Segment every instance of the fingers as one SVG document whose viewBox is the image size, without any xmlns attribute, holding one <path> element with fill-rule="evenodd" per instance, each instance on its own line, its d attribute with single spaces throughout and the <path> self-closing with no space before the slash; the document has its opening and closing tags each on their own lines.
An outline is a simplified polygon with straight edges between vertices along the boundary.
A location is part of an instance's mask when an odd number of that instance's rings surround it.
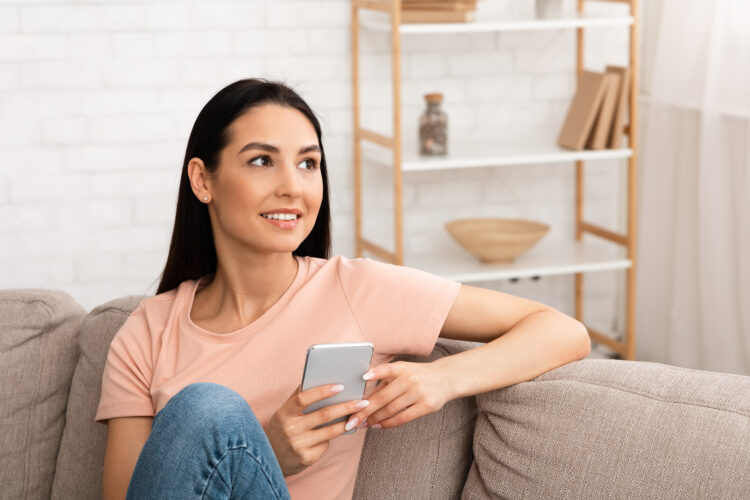
<svg viewBox="0 0 750 500">
<path fill-rule="evenodd" d="M 363 379 L 370 381 L 376 380 L 389 379 L 397 375 L 401 367 L 402 362 L 396 362 L 392 363 L 386 363 L 370 368 L 370 370 L 363 375 Z"/>
<path fill-rule="evenodd" d="M 420 396 L 416 391 L 399 392 L 393 396 L 379 393 L 371 397 L 371 403 L 368 407 L 352 416 L 350 420 L 357 418 L 357 423 L 361 423 L 365 418 L 369 422 L 369 426 L 376 424 L 385 419 L 393 416 L 416 403 L 420 400 Z"/>
<path fill-rule="evenodd" d="M 339 384 L 328 384 L 315 387 L 293 394 L 290 399 L 292 403 L 295 414 L 302 415 L 302 412 L 309 406 L 314 403 L 328 398 L 340 392 L 344 387 Z"/>
<path fill-rule="evenodd" d="M 340 417 L 349 415 L 362 408 L 357 406 L 359 399 L 325 407 L 310 413 L 301 418 L 307 419 L 304 427 L 307 431 L 305 434 L 305 446 L 310 447 L 329 440 L 342 434 L 347 431 L 345 427 L 346 420 L 323 426 L 325 424 Z"/>
<path fill-rule="evenodd" d="M 345 421 L 342 421 L 316 429 L 311 429 L 304 434 L 306 440 L 305 444 L 311 447 L 329 441 L 345 432 Z"/>
<path fill-rule="evenodd" d="M 399 413 L 389 418 L 375 423 L 379 424 L 383 428 L 390 428 L 399 426 L 409 422 L 425 415 L 428 413 L 420 404 L 414 404 Z"/>
<path fill-rule="evenodd" d="M 369 401 L 365 400 L 352 400 L 329 405 L 307 413 L 302 413 L 312 404 L 329 398 L 342 390 L 344 386 L 330 384 L 307 389 L 292 396 L 290 400 L 295 417 L 300 419 L 302 423 L 301 428 L 307 430 L 326 424 L 341 417 L 344 417 L 356 412 L 369 405 Z"/>
<path fill-rule="evenodd" d="M 325 407 L 307 414 L 311 427 L 316 427 L 327 423 L 333 420 L 350 415 L 368 406 L 370 402 L 367 400 L 353 400 Z"/>
<path fill-rule="evenodd" d="M 408 390 L 408 385 L 402 380 L 397 379 L 378 388 L 368 397 L 372 405 L 367 409 L 368 411 L 359 412 L 364 415 L 369 414 L 382 407 Z"/>
</svg>

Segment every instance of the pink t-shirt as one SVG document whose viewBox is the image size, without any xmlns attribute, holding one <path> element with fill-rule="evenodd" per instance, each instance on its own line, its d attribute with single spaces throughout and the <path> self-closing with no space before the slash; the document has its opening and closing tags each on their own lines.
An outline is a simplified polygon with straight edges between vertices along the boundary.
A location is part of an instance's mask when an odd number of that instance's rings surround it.
<svg viewBox="0 0 750 500">
<path fill-rule="evenodd" d="M 125 416 L 153 416 L 182 388 L 194 382 L 213 382 L 227 386 L 244 397 L 263 427 L 300 384 L 308 345 L 320 343 L 369 341 L 374 345 L 373 366 L 388 362 L 400 352 L 422 356 L 430 355 L 461 283 L 417 269 L 389 264 L 368 258 L 349 259 L 343 256 L 329 258 L 296 257 L 300 267 L 294 281 L 277 302 L 251 323 L 231 333 L 213 333 L 194 324 L 189 315 L 195 293 L 210 277 L 183 281 L 177 288 L 142 300 L 129 316 L 112 340 L 103 375 L 101 398 L 95 419 L 99 421 Z M 350 499 L 366 432 L 361 429 L 350 435 L 341 435 L 329 441 L 329 446 L 317 462 L 303 471 L 285 478 L 292 499 Z M 368 394 L 376 382 L 371 380 L 365 389 Z"/>
</svg>

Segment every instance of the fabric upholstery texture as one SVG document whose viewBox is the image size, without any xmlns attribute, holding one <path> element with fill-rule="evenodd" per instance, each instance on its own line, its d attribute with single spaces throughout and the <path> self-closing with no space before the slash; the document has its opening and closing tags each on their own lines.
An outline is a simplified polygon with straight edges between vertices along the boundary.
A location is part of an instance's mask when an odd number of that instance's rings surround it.
<svg viewBox="0 0 750 500">
<path fill-rule="evenodd" d="M 479 412 L 473 443 L 474 460 L 461 498 L 702 498 L 747 499 L 750 488 L 750 377 L 686 369 L 657 363 L 588 359 L 566 365 L 532 380 L 498 391 L 477 395 Z"/>
<path fill-rule="evenodd" d="M 132 310 L 136 307 L 143 297 L 135 295 L 130 295 L 99 305 L 90 312 L 81 326 L 79 341 L 81 348 L 80 357 L 72 377 L 65 427 L 62 436 L 51 498 L 64 500 L 71 499 L 101 499 L 103 458 L 105 449 L 107 430 L 105 425 L 95 422 L 94 419 L 101 389 L 101 378 L 110 342 Z"/>
<path fill-rule="evenodd" d="M 0 498 L 48 498 L 52 484 L 56 458 L 64 424 L 67 399 L 71 376 L 78 356 L 77 334 L 86 311 L 66 292 L 35 289 L 0 290 L 0 430 Z"/>
</svg>

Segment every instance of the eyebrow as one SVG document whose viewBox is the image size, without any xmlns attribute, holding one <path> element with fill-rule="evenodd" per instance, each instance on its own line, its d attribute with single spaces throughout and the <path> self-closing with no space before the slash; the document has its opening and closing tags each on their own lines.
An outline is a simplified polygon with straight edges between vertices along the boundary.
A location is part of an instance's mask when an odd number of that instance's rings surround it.
<svg viewBox="0 0 750 500">
<path fill-rule="evenodd" d="M 252 142 L 245 145 L 238 153 L 239 155 L 248 150 L 257 149 L 263 150 L 274 153 L 278 154 L 280 152 L 279 148 L 273 145 L 267 143 L 259 142 Z M 302 154 L 313 151 L 317 152 L 321 152 L 321 148 L 317 145 L 310 145 L 303 147 L 299 150 L 298 154 Z"/>
</svg>

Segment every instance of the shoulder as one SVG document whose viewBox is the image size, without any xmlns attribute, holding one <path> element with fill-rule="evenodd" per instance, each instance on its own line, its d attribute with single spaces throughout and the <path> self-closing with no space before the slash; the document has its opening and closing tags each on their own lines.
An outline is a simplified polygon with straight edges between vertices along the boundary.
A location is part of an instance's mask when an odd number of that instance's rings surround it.
<svg viewBox="0 0 750 500">
<path fill-rule="evenodd" d="M 397 272 L 402 267 L 364 257 L 350 258 L 343 255 L 336 255 L 327 259 L 312 257 L 305 257 L 309 260 L 311 269 L 320 274 L 327 275 L 337 275 L 339 279 L 345 282 L 354 279 L 360 279 L 375 278 L 389 272 Z"/>
<path fill-rule="evenodd" d="M 143 342 L 150 343 L 157 337 L 161 335 L 174 318 L 187 291 L 195 285 L 195 280 L 185 280 L 177 288 L 155 295 L 143 298 L 129 314 L 117 333 L 114 340 L 121 342 Z"/>
<path fill-rule="evenodd" d="M 304 259 L 308 260 L 311 266 L 318 268 L 327 268 L 329 267 L 334 268 L 344 262 L 348 262 L 355 259 L 350 259 L 342 255 L 335 255 L 328 258 L 323 258 L 311 256 L 305 256 Z"/>
<path fill-rule="evenodd" d="M 361 270 L 376 269 L 385 266 L 393 266 L 391 264 L 375 260 L 368 257 L 362 257 L 350 258 L 343 255 L 335 255 L 328 259 L 311 258 L 311 261 L 319 265 L 330 266 L 340 270 Z"/>
<path fill-rule="evenodd" d="M 328 259 L 305 257 L 310 261 L 311 276 L 326 277 L 330 280 L 338 280 L 346 293 L 352 293 L 354 289 L 377 287 L 385 289 L 390 288 L 404 289 L 409 288 L 416 290 L 434 287 L 443 287 L 448 282 L 455 283 L 454 280 L 423 270 L 416 268 L 388 263 L 367 257 L 350 258 L 342 255 L 337 255 Z"/>
<path fill-rule="evenodd" d="M 164 292 L 160 294 L 144 298 L 132 313 L 133 314 L 137 313 L 146 316 L 150 321 L 157 322 L 165 322 L 168 318 L 169 314 L 182 297 L 187 289 L 193 287 L 195 280 L 185 280 L 177 288 Z"/>
</svg>

